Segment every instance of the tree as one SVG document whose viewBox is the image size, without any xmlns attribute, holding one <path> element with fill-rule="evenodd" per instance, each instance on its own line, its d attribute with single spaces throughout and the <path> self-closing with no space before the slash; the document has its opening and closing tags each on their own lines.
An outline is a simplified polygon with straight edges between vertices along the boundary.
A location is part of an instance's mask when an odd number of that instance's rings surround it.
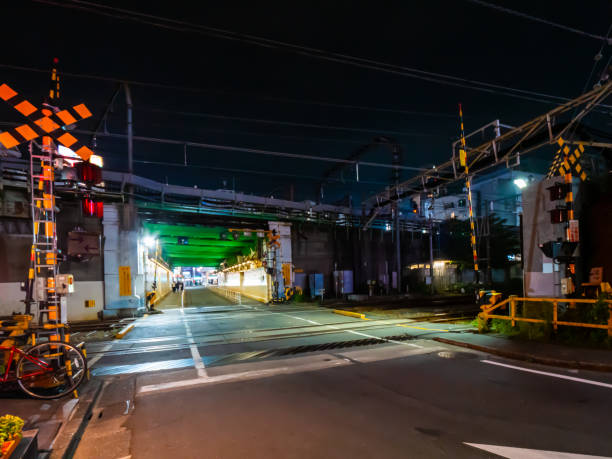
<svg viewBox="0 0 612 459">
<path fill-rule="evenodd" d="M 480 260 L 487 258 L 487 242 L 489 245 L 490 267 L 498 269 L 508 269 L 514 262 L 508 259 L 508 255 L 518 253 L 520 245 L 519 228 L 504 224 L 504 220 L 492 213 L 489 217 L 489 236 L 482 236 L 477 238 L 478 248 L 478 256 Z M 440 256 L 459 264 L 462 269 L 469 269 L 473 267 L 473 259 L 470 238 L 470 225 L 469 220 L 450 219 L 441 223 L 440 228 Z M 481 269 L 487 266 L 486 261 L 481 262 Z"/>
</svg>

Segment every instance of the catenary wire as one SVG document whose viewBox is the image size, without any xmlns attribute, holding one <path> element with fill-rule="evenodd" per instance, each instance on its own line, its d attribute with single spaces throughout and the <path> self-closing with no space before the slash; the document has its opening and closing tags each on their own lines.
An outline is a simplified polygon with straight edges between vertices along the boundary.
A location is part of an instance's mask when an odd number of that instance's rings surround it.
<svg viewBox="0 0 612 459">
<path fill-rule="evenodd" d="M 267 156 L 283 157 L 297 159 L 356 165 L 367 167 L 373 167 L 417 171 L 421 172 L 428 169 L 417 167 L 379 163 L 367 161 L 359 161 L 322 156 L 282 152 L 268 150 L 207 143 L 142 136 L 133 136 L 133 140 L 136 141 L 165 144 L 214 150 L 232 152 L 241 152 Z M 127 139 L 128 135 L 105 132 L 94 133 L 94 131 L 88 130 L 76 129 L 70 132 L 88 135 L 94 134 L 98 137 L 103 137 Z M 0 122 L 0 125 L 9 126 L 17 126 L 21 123 L 9 122 Z"/>
<path fill-rule="evenodd" d="M 541 23 L 590 38 L 603 41 L 610 45 L 612 43 L 608 37 L 594 34 L 561 24 L 537 17 L 499 5 L 490 3 L 482 0 L 466 0 L 475 4 L 500 11 L 509 14 L 533 21 Z"/>
<path fill-rule="evenodd" d="M 436 83 L 459 87 L 544 103 L 553 104 L 553 100 L 565 102 L 568 98 L 519 89 L 422 70 L 358 57 L 280 41 L 191 23 L 108 6 L 86 1 L 73 0 L 68 4 L 50 0 L 32 0 L 38 3 L 46 4 L 66 8 L 71 8 L 118 19 L 139 22 L 154 26 L 177 31 L 198 33 L 224 39 L 239 41 L 268 48 L 281 48 L 319 59 L 415 78 Z"/>
<path fill-rule="evenodd" d="M 599 60 L 595 60 L 591 68 L 591 70 L 583 88 L 582 93 L 586 92 L 592 77 L 596 69 L 599 62 Z M 602 55 L 605 45 L 605 43 L 602 43 L 599 50 L 596 54 L 595 56 Z M 609 37 L 611 32 L 612 32 L 612 23 L 611 23 L 606 34 L 606 37 Z"/>
</svg>

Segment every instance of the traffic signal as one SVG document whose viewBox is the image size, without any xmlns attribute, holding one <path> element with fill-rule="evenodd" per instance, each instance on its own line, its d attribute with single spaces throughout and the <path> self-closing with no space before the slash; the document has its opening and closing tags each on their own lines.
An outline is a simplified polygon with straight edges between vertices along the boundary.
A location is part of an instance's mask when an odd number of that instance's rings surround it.
<svg viewBox="0 0 612 459">
<path fill-rule="evenodd" d="M 412 213 L 417 214 L 419 213 L 419 207 L 416 201 L 412 199 L 410 201 L 410 205 L 411 211 Z"/>
<path fill-rule="evenodd" d="M 568 221 L 568 213 L 567 209 L 563 208 L 557 208 L 550 211 L 550 220 L 552 224 L 557 224 L 562 223 Z"/>
<path fill-rule="evenodd" d="M 571 184 L 560 183 L 558 182 L 552 186 L 547 188 L 550 194 L 550 201 L 555 201 L 560 200 L 564 200 L 570 190 Z"/>
</svg>

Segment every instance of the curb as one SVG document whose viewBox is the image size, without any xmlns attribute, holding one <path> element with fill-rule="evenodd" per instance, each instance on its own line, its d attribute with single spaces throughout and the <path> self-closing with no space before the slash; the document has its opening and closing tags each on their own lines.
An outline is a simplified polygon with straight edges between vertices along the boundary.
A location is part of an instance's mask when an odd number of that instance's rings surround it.
<svg viewBox="0 0 612 459">
<path fill-rule="evenodd" d="M 507 351 L 489 347 L 443 338 L 436 337 L 432 339 L 438 342 L 447 344 L 479 351 L 498 356 L 516 360 L 541 364 L 551 366 L 574 369 L 578 369 L 605 372 L 612 372 L 612 364 L 566 360 L 545 357 L 511 351 Z"/>
<path fill-rule="evenodd" d="M 336 314 L 352 317 L 358 318 L 364 320 L 366 320 L 365 314 L 342 310 L 334 309 L 332 312 Z"/>
<path fill-rule="evenodd" d="M 93 407 L 101 395 L 103 386 L 102 382 L 97 382 L 89 381 L 91 385 L 88 391 L 83 393 L 70 418 L 61 428 L 53 441 L 52 448 L 48 457 L 52 459 L 69 459 L 73 457 L 81 437 L 92 415 Z"/>
<path fill-rule="evenodd" d="M 115 339 L 121 339 L 134 328 L 135 324 L 134 323 L 130 323 L 132 324 L 127 325 L 116 334 L 115 335 Z"/>
</svg>

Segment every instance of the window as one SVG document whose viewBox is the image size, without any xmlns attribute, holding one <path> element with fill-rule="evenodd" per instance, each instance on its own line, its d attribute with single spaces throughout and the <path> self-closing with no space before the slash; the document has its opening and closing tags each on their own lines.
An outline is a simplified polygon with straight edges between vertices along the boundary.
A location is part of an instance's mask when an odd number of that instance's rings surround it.
<svg viewBox="0 0 612 459">
<path fill-rule="evenodd" d="M 466 199 L 460 199 L 458 202 L 458 207 L 462 208 L 466 207 Z"/>
<path fill-rule="evenodd" d="M 445 210 L 454 208 L 455 207 L 455 203 L 453 202 L 443 203 L 443 207 Z"/>
</svg>

